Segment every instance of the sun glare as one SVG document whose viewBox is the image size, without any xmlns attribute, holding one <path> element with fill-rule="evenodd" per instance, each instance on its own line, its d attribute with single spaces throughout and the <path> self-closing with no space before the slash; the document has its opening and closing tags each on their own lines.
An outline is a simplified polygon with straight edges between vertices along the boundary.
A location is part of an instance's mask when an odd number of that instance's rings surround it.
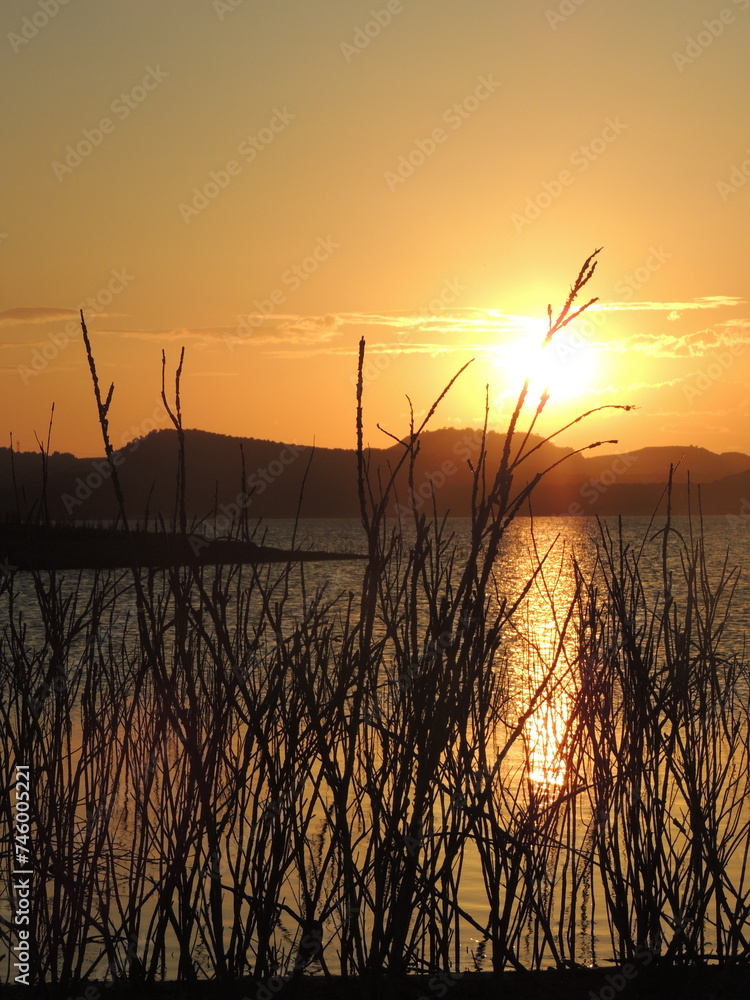
<svg viewBox="0 0 750 1000">
<path fill-rule="evenodd" d="M 498 346 L 493 364 L 502 372 L 505 380 L 511 390 L 520 390 L 524 381 L 528 379 L 530 396 L 536 401 L 546 389 L 553 402 L 575 398 L 591 388 L 596 372 L 595 354 L 579 337 L 565 329 L 558 333 L 549 344 L 543 347 L 546 328 L 543 324 L 535 321 L 512 342 Z"/>
</svg>

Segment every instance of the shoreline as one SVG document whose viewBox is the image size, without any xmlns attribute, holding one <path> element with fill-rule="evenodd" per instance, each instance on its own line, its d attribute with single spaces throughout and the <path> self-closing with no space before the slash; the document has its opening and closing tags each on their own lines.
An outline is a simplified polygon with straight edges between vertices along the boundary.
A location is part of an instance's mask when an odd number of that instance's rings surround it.
<svg viewBox="0 0 750 1000">
<path fill-rule="evenodd" d="M 211 538 L 192 532 L 161 531 L 68 525 L 36 525 L 8 522 L 0 525 L 0 561 L 10 571 L 91 570 L 127 569 L 135 567 L 143 569 L 167 569 L 179 566 L 233 565 L 313 561 L 364 560 L 367 554 L 298 549 L 288 550 L 236 538 Z"/>
</svg>

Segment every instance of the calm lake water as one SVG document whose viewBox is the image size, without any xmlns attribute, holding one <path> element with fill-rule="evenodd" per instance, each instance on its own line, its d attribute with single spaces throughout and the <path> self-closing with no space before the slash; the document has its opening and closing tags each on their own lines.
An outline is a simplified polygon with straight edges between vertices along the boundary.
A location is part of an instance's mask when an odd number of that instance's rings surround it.
<svg viewBox="0 0 750 1000">
<path fill-rule="evenodd" d="M 608 520 L 599 525 L 593 518 L 520 518 L 510 527 L 497 563 L 498 600 L 519 594 L 540 558 L 546 556 L 545 567 L 507 628 L 500 653 L 513 677 L 512 691 L 519 713 L 552 660 L 558 655 L 563 666 L 572 640 L 561 636 L 561 618 L 575 593 L 574 556 L 585 575 L 592 573 L 604 528 L 619 545 L 638 553 L 646 600 L 653 606 L 664 592 L 660 533 L 663 523 L 644 518 Z M 512 770 L 530 763 L 532 781 L 553 786 L 559 780 L 556 750 L 563 735 L 572 692 L 564 678 L 556 692 L 529 721 L 526 737 L 530 756 L 524 758 L 520 744 L 507 763 Z M 330 601 L 359 591 L 365 565 L 362 561 L 332 561 L 305 564 L 305 587 L 292 587 L 287 602 L 288 624 L 303 616 L 312 596 L 320 590 Z M 716 582 L 730 567 L 750 567 L 750 522 L 714 517 L 704 519 L 703 533 L 709 577 Z M 334 552 L 363 552 L 365 547 L 363 530 L 357 519 L 302 520 L 296 528 L 297 545 Z M 723 639 L 723 653 L 744 656 L 750 612 L 750 583 L 742 572 L 729 579 L 734 590 L 733 607 Z M 460 904 L 481 924 L 486 920 L 488 903 L 483 874 L 475 856 L 468 850 L 461 876 Z M 22 611 L 27 629 L 27 644 L 42 649 L 45 633 L 30 578 L 17 576 L 18 610 Z M 605 912 L 592 912 L 591 901 L 581 909 L 580 923 L 593 944 L 583 957 L 589 961 L 608 960 L 608 938 Z M 295 528 L 293 521 L 268 521 L 255 538 L 273 546 L 289 547 Z M 684 588 L 680 578 L 679 539 L 673 536 L 670 587 L 678 603 Z M 469 520 L 457 519 L 448 524 L 459 554 L 468 550 Z M 134 610 L 127 588 L 119 599 L 120 610 L 113 620 L 113 633 L 118 633 Z M 677 517 L 672 525 L 688 545 L 697 540 L 697 526 Z M 481 936 L 467 924 L 463 928 L 466 956 L 482 950 Z M 168 957 L 167 977 L 176 973 L 177 950 Z M 83 573 L 81 579 L 84 587 L 94 574 Z M 0 615 L 7 615 L 7 606 L 1 607 Z"/>
<path fill-rule="evenodd" d="M 571 591 L 562 589 L 572 578 L 570 557 L 575 556 L 584 567 L 591 568 L 602 539 L 601 525 L 593 517 L 535 517 L 518 519 L 511 525 L 501 551 L 498 569 L 500 579 L 507 582 L 507 595 L 514 595 L 525 581 L 539 554 L 550 553 L 546 575 L 548 581 L 557 580 L 556 600 L 561 606 Z M 725 566 L 739 569 L 731 617 L 726 633 L 727 651 L 741 653 L 750 623 L 750 519 L 711 516 L 703 519 L 706 561 L 712 579 L 718 579 Z M 641 572 L 648 589 L 647 596 L 653 598 L 663 590 L 661 538 L 660 531 L 664 522 L 646 517 L 627 517 L 619 521 L 613 518 L 603 519 L 601 523 L 614 540 L 618 538 L 621 524 L 623 543 L 638 554 Z M 364 533 L 359 519 L 302 519 L 296 529 L 297 544 L 301 547 L 339 552 L 365 552 Z M 360 562 L 309 563 L 305 569 L 311 588 L 323 587 L 329 597 L 358 589 L 363 574 Z M 284 547 L 290 544 L 295 531 L 294 521 L 281 519 L 267 522 L 258 529 L 266 544 Z M 467 518 L 457 518 L 447 522 L 460 552 L 467 551 L 470 525 Z M 672 519 L 673 530 L 679 533 L 688 545 L 697 541 L 700 529 L 686 517 Z M 673 534 L 671 542 L 673 581 L 676 596 L 680 593 L 679 560 L 677 538 Z"/>
</svg>

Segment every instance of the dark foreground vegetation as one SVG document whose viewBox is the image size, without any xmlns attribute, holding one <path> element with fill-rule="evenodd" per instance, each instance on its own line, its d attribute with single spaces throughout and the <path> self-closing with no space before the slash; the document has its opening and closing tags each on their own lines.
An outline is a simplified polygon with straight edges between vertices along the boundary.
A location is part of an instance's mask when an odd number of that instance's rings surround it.
<svg viewBox="0 0 750 1000">
<path fill-rule="evenodd" d="M 519 431 L 527 391 L 522 389 L 497 468 L 487 467 L 484 448 L 473 466 L 471 533 L 459 547 L 448 523 L 414 509 L 409 520 L 389 521 L 399 469 L 411 476 L 422 433 L 441 399 L 401 442 L 400 468 L 372 470 L 362 442 L 362 344 L 358 396 L 358 491 L 366 552 L 359 590 L 341 594 L 311 588 L 305 564 L 171 566 L 159 572 L 73 574 L 5 572 L 0 581 L 5 616 L 0 641 L 2 808 L 6 899 L 13 897 L 12 805 L 18 765 L 28 768 L 31 784 L 26 982 L 59 985 L 66 996 L 138 995 L 313 996 L 710 996 L 675 984 L 729 990 L 750 961 L 750 715 L 747 662 L 724 644 L 735 574 L 728 561 L 711 577 L 699 520 L 680 533 L 671 519 L 669 490 L 657 520 L 635 547 L 603 523 L 593 558 L 568 562 L 569 587 L 562 602 L 553 595 L 548 552 L 537 551 L 533 568 L 515 590 L 500 571 L 508 533 L 539 479 L 517 486 L 544 398 Z M 532 590 L 546 596 L 551 647 L 520 628 L 517 615 Z M 575 298 L 594 272 L 592 257 L 584 265 L 547 339 L 576 315 Z M 551 704 L 561 705 L 541 768 L 532 734 Z M 179 449 L 175 531 L 188 534 L 184 503 L 186 451 Z M 19 943 L 8 905 L 0 917 L 0 939 L 7 954 Z M 103 402 L 84 326 L 107 457 L 109 393 Z M 465 899 L 465 870 L 481 872 L 480 898 Z M 114 462 L 111 469 L 123 530 L 131 530 Z M 655 590 L 643 574 L 658 556 L 660 586 Z M 181 440 L 178 371 L 173 421 Z M 6 961 L 4 978 L 19 975 Z"/>
<path fill-rule="evenodd" d="M 435 976 L 409 976 L 396 983 L 364 978 L 306 976 L 267 993 L 281 1000 L 432 1000 L 439 997 L 454 1000 L 613 1000 L 713 1000 L 746 1000 L 750 990 L 750 970 L 745 968 L 687 967 L 662 966 L 627 980 L 619 968 L 601 969 L 507 972 L 499 976 L 483 973 L 465 973 L 459 978 L 441 980 Z M 168 982 L 143 985 L 92 983 L 74 989 L 50 986 L 7 988 L 8 1000 L 97 1000 L 97 995 L 104 1000 L 245 1000 L 258 996 L 267 1000 L 267 994 L 258 991 L 260 984 L 253 981 L 220 982 L 203 980 L 189 983 Z"/>
</svg>

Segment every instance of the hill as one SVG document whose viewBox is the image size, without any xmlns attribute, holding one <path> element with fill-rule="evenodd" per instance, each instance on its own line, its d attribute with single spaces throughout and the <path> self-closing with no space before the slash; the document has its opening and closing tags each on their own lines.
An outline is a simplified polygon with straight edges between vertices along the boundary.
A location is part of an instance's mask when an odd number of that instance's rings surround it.
<svg viewBox="0 0 750 1000">
<path fill-rule="evenodd" d="M 672 464 L 677 467 L 673 497 L 676 512 L 687 511 L 689 475 L 695 498 L 700 484 L 704 513 L 740 514 L 750 495 L 750 456 L 739 453 L 717 454 L 695 447 L 644 448 L 630 453 L 581 455 L 531 436 L 525 448 L 529 456 L 520 467 L 513 487 L 520 489 L 537 474 L 551 468 L 534 493 L 533 509 L 536 514 L 650 514 L 658 502 Z M 358 509 L 355 451 L 312 447 L 191 430 L 186 432 L 186 494 L 189 517 L 229 517 L 245 506 L 251 518 L 295 517 L 304 483 L 301 513 L 308 517 L 357 517 Z M 430 510 L 433 487 L 439 512 L 463 516 L 469 513 L 472 471 L 479 455 L 480 433 L 473 429 L 443 429 L 423 434 L 415 469 L 413 496 L 404 471 L 397 481 L 397 499 L 402 506 L 414 501 L 420 509 Z M 159 430 L 130 442 L 114 456 L 131 518 L 143 521 L 160 514 L 171 519 L 176 502 L 177 440 L 173 430 Z M 46 461 L 46 505 L 51 520 L 107 520 L 116 514 L 109 464 L 102 458 L 83 459 L 55 451 Z M 8 518 L 40 511 L 44 467 L 39 453 L 13 453 L 0 447 L 0 516 Z M 404 449 L 395 442 L 367 453 L 373 482 L 390 473 Z M 488 468 L 498 467 L 505 437 L 492 431 L 487 438 Z"/>
</svg>

